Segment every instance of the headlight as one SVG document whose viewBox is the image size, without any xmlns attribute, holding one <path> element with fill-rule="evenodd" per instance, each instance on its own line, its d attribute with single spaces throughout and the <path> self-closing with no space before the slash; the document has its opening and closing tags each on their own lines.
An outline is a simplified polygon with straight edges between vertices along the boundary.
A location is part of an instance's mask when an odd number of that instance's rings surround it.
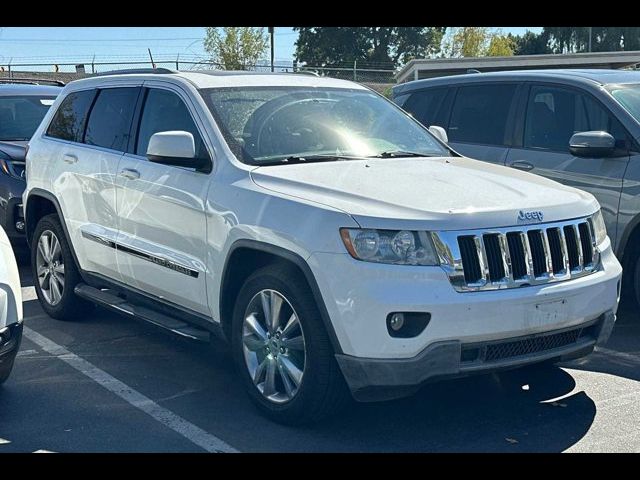
<svg viewBox="0 0 640 480">
<path fill-rule="evenodd" d="M 434 249 L 430 234 L 424 231 L 358 229 L 342 228 L 339 232 L 348 252 L 356 259 L 371 262 L 410 265 L 438 265 L 439 261 Z"/>
<path fill-rule="evenodd" d="M 20 179 L 22 178 L 15 170 L 11 161 L 11 160 L 7 159 L 2 156 L 0 156 L 0 169 L 3 173 L 12 177 Z"/>
<path fill-rule="evenodd" d="M 604 242 L 607 236 L 606 226 L 603 217 L 601 210 L 598 210 L 591 218 L 592 226 L 593 228 L 596 245 L 600 245 L 603 241 Z"/>
</svg>

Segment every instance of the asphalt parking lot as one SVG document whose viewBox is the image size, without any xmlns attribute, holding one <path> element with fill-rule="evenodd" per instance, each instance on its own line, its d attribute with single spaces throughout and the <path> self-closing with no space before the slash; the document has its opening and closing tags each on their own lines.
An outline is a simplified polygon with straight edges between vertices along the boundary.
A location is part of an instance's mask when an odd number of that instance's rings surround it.
<svg viewBox="0 0 640 480">
<path fill-rule="evenodd" d="M 203 452 L 208 451 L 279 452 L 640 452 L 640 313 L 623 308 L 609 343 L 590 357 L 562 365 L 429 384 L 412 398 L 377 404 L 355 404 L 335 418 L 312 427 L 293 428 L 277 425 L 261 417 L 249 402 L 232 367 L 229 350 L 221 341 L 208 345 L 177 338 L 150 325 L 97 309 L 85 321 L 72 323 L 56 321 L 46 316 L 35 299 L 29 269 L 22 258 L 21 272 L 25 302 L 25 336 L 11 377 L 0 389 L 0 452 Z"/>
</svg>

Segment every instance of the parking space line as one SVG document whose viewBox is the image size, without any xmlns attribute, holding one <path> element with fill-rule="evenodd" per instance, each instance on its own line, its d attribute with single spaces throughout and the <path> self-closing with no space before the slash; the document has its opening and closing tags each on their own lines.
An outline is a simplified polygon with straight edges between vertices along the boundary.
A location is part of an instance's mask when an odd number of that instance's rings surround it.
<svg viewBox="0 0 640 480">
<path fill-rule="evenodd" d="M 27 287 L 23 287 L 21 288 L 22 298 L 23 302 L 25 302 L 37 299 L 37 295 L 34 286 L 29 286 Z"/>
<path fill-rule="evenodd" d="M 102 370 L 49 339 L 25 326 L 23 333 L 25 337 L 48 353 L 61 360 L 135 407 L 142 411 L 172 430 L 208 452 L 233 453 L 239 452 L 222 440 L 200 428 L 154 402 L 154 401 Z"/>
<path fill-rule="evenodd" d="M 621 352 L 607 348 L 603 347 L 597 347 L 595 351 L 607 355 L 624 359 L 635 363 L 640 362 L 640 355 L 625 352 Z"/>
</svg>

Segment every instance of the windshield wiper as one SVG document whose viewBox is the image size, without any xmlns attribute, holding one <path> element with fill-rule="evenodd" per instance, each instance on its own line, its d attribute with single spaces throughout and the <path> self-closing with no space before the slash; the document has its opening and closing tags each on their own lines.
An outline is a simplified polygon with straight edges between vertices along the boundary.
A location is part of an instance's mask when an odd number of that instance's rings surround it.
<svg viewBox="0 0 640 480">
<path fill-rule="evenodd" d="M 438 155 L 422 153 L 417 152 L 405 151 L 398 150 L 396 151 L 384 151 L 379 154 L 368 157 L 371 158 L 392 158 L 413 157 L 433 157 Z"/>
<path fill-rule="evenodd" d="M 291 164 L 310 163 L 328 161 L 362 160 L 363 157 L 335 154 L 318 154 L 316 155 L 309 155 L 291 156 L 281 159 L 264 162 L 259 161 L 255 162 L 260 166 L 281 165 Z"/>
</svg>

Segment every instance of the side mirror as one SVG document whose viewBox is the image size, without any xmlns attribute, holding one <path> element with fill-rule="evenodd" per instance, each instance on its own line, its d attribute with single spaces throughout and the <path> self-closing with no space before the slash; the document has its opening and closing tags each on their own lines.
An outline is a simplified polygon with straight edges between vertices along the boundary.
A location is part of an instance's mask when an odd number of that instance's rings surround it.
<svg viewBox="0 0 640 480">
<path fill-rule="evenodd" d="M 428 129 L 433 135 L 444 143 L 448 143 L 448 136 L 445 129 L 442 127 L 434 125 L 428 127 Z"/>
<path fill-rule="evenodd" d="M 613 156 L 616 148 L 614 137 L 609 133 L 602 131 L 588 131 L 586 132 L 578 132 L 571 137 L 569 143 L 569 149 L 570 153 L 578 157 L 592 158 Z"/>
<path fill-rule="evenodd" d="M 210 159 L 196 158 L 195 145 L 195 140 L 191 133 L 184 131 L 165 131 L 153 134 L 150 138 L 146 153 L 149 161 L 160 164 L 178 166 L 189 168 L 193 168 L 199 171 L 210 171 L 211 164 Z"/>
</svg>

